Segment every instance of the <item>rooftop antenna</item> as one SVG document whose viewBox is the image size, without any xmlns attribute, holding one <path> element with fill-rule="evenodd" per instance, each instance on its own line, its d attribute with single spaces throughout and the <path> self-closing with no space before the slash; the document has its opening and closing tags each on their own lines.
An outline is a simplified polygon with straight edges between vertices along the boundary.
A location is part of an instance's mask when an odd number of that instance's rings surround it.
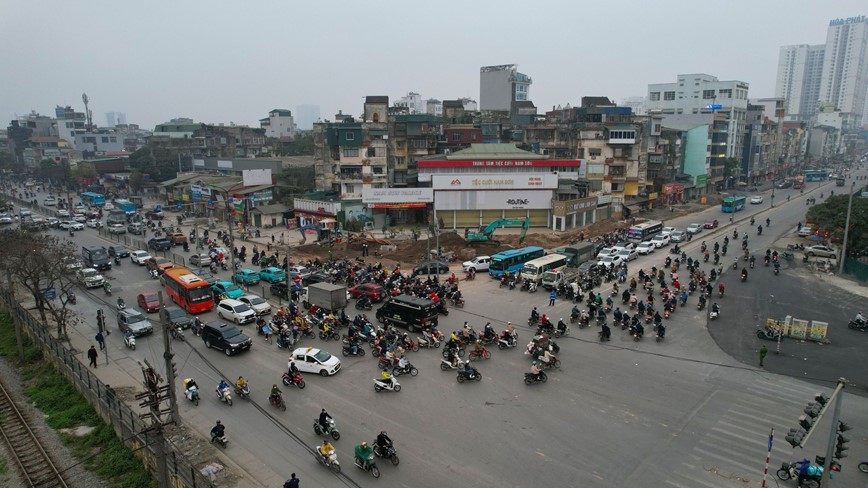
<svg viewBox="0 0 868 488">
<path fill-rule="evenodd" d="M 87 131 L 90 132 L 92 131 L 92 116 L 91 112 L 88 107 L 89 99 L 86 93 L 82 93 L 82 100 L 85 106 L 85 112 L 87 123 Z"/>
</svg>

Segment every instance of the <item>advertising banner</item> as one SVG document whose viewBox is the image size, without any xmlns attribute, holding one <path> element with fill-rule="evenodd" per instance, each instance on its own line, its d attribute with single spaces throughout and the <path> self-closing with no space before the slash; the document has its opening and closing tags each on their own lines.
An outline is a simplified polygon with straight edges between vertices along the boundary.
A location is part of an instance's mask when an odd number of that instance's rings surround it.
<svg viewBox="0 0 868 488">
<path fill-rule="evenodd" d="M 363 188 L 362 193 L 362 202 L 366 204 L 390 204 L 413 203 L 431 203 L 434 199 L 434 192 L 433 188 Z"/>
<path fill-rule="evenodd" d="M 558 175 L 551 173 L 521 173 L 517 174 L 467 174 L 445 175 L 432 175 L 432 185 L 435 190 L 481 190 L 498 189 L 517 190 L 540 189 L 556 189 L 558 185 Z"/>
<path fill-rule="evenodd" d="M 549 190 L 495 191 L 465 191 L 461 192 L 439 191 L 435 193 L 435 210 L 466 210 L 470 209 L 489 210 L 514 209 L 551 209 L 553 192 Z"/>
<path fill-rule="evenodd" d="M 812 321 L 808 339 L 816 341 L 821 341 L 826 338 L 827 333 L 828 329 L 828 323 L 819 321 Z"/>
<path fill-rule="evenodd" d="M 790 327 L 790 336 L 797 339 L 804 340 L 807 336 L 809 327 L 808 326 L 808 321 L 800 319 L 793 318 L 792 323 Z"/>
</svg>

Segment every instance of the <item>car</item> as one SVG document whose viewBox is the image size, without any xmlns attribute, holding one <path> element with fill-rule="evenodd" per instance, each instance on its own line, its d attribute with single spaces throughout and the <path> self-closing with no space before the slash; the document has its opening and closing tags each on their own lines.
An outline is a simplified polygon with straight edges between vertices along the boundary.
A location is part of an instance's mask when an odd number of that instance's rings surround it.
<svg viewBox="0 0 868 488">
<path fill-rule="evenodd" d="M 236 272 L 233 277 L 233 281 L 238 284 L 253 285 L 260 283 L 260 278 L 259 273 L 249 268 L 244 268 L 237 271 Z"/>
<path fill-rule="evenodd" d="M 261 280 L 269 283 L 275 283 L 277 282 L 286 281 L 286 274 L 281 268 L 275 267 L 267 267 L 259 271 L 259 275 Z"/>
<path fill-rule="evenodd" d="M 182 308 L 172 305 L 163 307 L 166 320 L 173 326 L 185 329 L 189 328 L 193 324 L 193 320 Z"/>
<path fill-rule="evenodd" d="M 658 235 L 651 239 L 651 243 L 655 245 L 656 248 L 661 248 L 670 244 L 670 240 L 669 236 L 662 235 Z"/>
<path fill-rule="evenodd" d="M 114 258 L 116 256 L 122 258 L 130 257 L 130 252 L 126 247 L 119 245 L 110 245 L 107 247 L 107 251 L 110 257 Z"/>
<path fill-rule="evenodd" d="M 599 260 L 603 258 L 603 257 L 610 256 L 617 254 L 617 250 L 613 247 L 605 247 L 601 249 L 600 250 L 596 257 Z"/>
<path fill-rule="evenodd" d="M 253 322 L 257 316 L 256 312 L 245 303 L 238 300 L 226 298 L 220 301 L 216 308 L 218 316 L 224 320 L 230 320 L 239 325 Z"/>
<path fill-rule="evenodd" d="M 166 238 L 174 245 L 182 245 L 188 242 L 187 236 L 182 232 L 174 232 L 167 234 Z"/>
<path fill-rule="evenodd" d="M 702 231 L 703 225 L 698 223 L 692 223 L 687 226 L 686 231 L 689 234 L 694 234 L 694 235 L 699 233 Z"/>
<path fill-rule="evenodd" d="M 137 297 L 137 305 L 142 309 L 149 313 L 158 312 L 160 308 L 160 302 L 157 293 L 153 292 L 142 292 Z"/>
<path fill-rule="evenodd" d="M 592 276 L 597 274 L 600 272 L 601 268 L 598 261 L 591 260 L 583 263 L 578 267 L 578 271 L 580 275 L 585 276 Z"/>
<path fill-rule="evenodd" d="M 312 273 L 309 269 L 303 266 L 293 266 L 288 268 L 289 276 L 294 279 L 297 276 L 302 280 L 306 279 Z"/>
<path fill-rule="evenodd" d="M 105 279 L 95 268 L 82 268 L 77 271 L 77 279 L 87 288 L 94 288 L 103 286 Z"/>
<path fill-rule="evenodd" d="M 110 202 L 106 202 L 103 206 L 103 208 L 105 211 L 109 211 L 114 209 L 114 205 Z"/>
<path fill-rule="evenodd" d="M 124 333 L 130 333 L 136 337 L 153 333 L 153 325 L 141 312 L 132 308 L 126 308 L 118 311 L 117 320 L 120 331 Z"/>
<path fill-rule="evenodd" d="M 708 221 L 707 219 L 703 225 L 704 229 L 714 229 L 718 227 L 720 222 L 716 219 L 709 219 Z"/>
<path fill-rule="evenodd" d="M 69 218 L 70 214 L 68 210 L 64 209 L 58 209 L 56 212 L 56 216 L 59 218 Z"/>
<path fill-rule="evenodd" d="M 271 294 L 280 298 L 288 299 L 288 294 L 287 290 L 288 290 L 286 282 L 277 282 L 270 285 L 270 290 Z"/>
<path fill-rule="evenodd" d="M 151 257 L 144 262 L 149 272 L 150 271 L 157 270 L 158 274 L 163 274 L 166 270 L 174 267 L 174 263 L 166 258 L 155 256 L 156 257 Z"/>
<path fill-rule="evenodd" d="M 75 214 L 74 216 L 70 215 L 75 222 L 83 224 L 82 225 L 82 230 L 84 227 L 84 223 L 88 220 L 86 216 L 83 214 Z"/>
<path fill-rule="evenodd" d="M 63 260 L 66 268 L 70 270 L 74 270 L 82 268 L 82 263 L 78 257 L 72 256 L 68 256 Z"/>
<path fill-rule="evenodd" d="M 628 262 L 634 260 L 638 258 L 638 252 L 634 250 L 628 249 L 624 249 L 618 252 L 617 257 L 620 257 L 622 261 Z"/>
<path fill-rule="evenodd" d="M 647 255 L 654 252 L 656 246 L 652 242 L 648 241 L 644 241 L 638 244 L 636 249 L 637 253 L 643 255 Z"/>
<path fill-rule="evenodd" d="M 805 248 L 805 255 L 809 257 L 814 257 L 837 258 L 837 250 L 831 246 L 821 245 L 814 245 Z"/>
<path fill-rule="evenodd" d="M 204 324 L 201 334 L 203 341 L 207 348 L 213 348 L 221 350 L 228 356 L 250 350 L 252 346 L 252 340 L 240 331 L 236 326 L 220 321 L 215 321 Z"/>
<path fill-rule="evenodd" d="M 608 256 L 605 256 L 597 262 L 600 267 L 610 268 L 613 266 L 620 266 L 623 260 L 619 255 L 612 255 Z"/>
<path fill-rule="evenodd" d="M 763 202 L 763 196 L 758 195 L 756 196 L 752 196 L 750 199 L 750 204 L 762 204 Z"/>
<path fill-rule="evenodd" d="M 54 228 L 59 228 L 61 221 L 55 217 L 48 217 L 47 219 L 47 223 L 49 227 Z"/>
<path fill-rule="evenodd" d="M 350 288 L 348 291 L 353 298 L 357 299 L 363 295 L 367 296 L 372 302 L 379 302 L 385 299 L 387 295 L 386 290 L 380 285 L 373 283 L 363 283 Z"/>
<path fill-rule="evenodd" d="M 22 209 L 19 209 L 19 217 L 21 218 L 28 217 L 32 215 L 32 212 L 28 209 L 24 208 L 20 208 Z"/>
<path fill-rule="evenodd" d="M 43 205 L 46 206 L 54 206 L 58 203 L 56 198 L 52 196 L 47 196 L 43 201 Z"/>
<path fill-rule="evenodd" d="M 7 214 L 0 214 L 0 224 L 6 225 L 11 224 L 14 222 L 13 218 Z"/>
<path fill-rule="evenodd" d="M 336 374 L 340 370 L 341 366 L 340 359 L 321 349 L 310 347 L 302 347 L 294 350 L 292 356 L 299 371 L 302 372 L 317 373 L 324 377 Z"/>
<path fill-rule="evenodd" d="M 210 285 L 213 285 L 217 280 L 210 272 L 202 269 L 197 269 L 194 274 L 201 279 L 205 281 Z"/>
<path fill-rule="evenodd" d="M 74 209 L 76 212 L 83 213 L 87 208 L 83 203 L 79 203 L 74 206 Z"/>
<path fill-rule="evenodd" d="M 109 233 L 114 234 L 124 234 L 128 231 L 127 230 L 123 225 L 124 224 L 116 223 L 112 223 L 107 226 L 107 229 Z"/>
<path fill-rule="evenodd" d="M 669 235 L 673 232 L 677 230 L 676 229 L 675 227 L 663 227 L 662 231 L 661 229 L 661 234 L 668 235 Z"/>
<path fill-rule="evenodd" d="M 792 181 L 785 181 L 777 185 L 777 188 L 780 189 L 784 189 L 792 187 L 793 184 Z"/>
<path fill-rule="evenodd" d="M 250 294 L 241 296 L 238 300 L 246 304 L 255 312 L 257 316 L 263 316 L 271 313 L 271 306 L 268 301 L 256 295 Z"/>
<path fill-rule="evenodd" d="M 153 238 L 148 241 L 148 248 L 153 249 L 159 251 L 167 251 L 171 249 L 172 245 L 167 239 L 161 237 L 159 238 Z"/>
<path fill-rule="evenodd" d="M 150 210 L 145 213 L 145 217 L 146 219 L 157 220 L 161 220 L 165 217 L 164 216 L 162 211 L 152 210 Z"/>
<path fill-rule="evenodd" d="M 491 260 L 491 256 L 477 256 L 471 260 L 463 263 L 462 267 L 465 272 L 469 271 L 472 267 L 476 272 L 483 271 L 487 271 L 489 268 Z"/>
<path fill-rule="evenodd" d="M 328 273 L 322 272 L 313 273 L 304 280 L 303 279 L 303 284 L 308 285 L 318 283 L 332 283 L 335 277 Z"/>
<path fill-rule="evenodd" d="M 428 261 L 418 264 L 413 270 L 413 275 L 430 274 L 438 274 L 449 273 L 449 266 L 439 261 Z"/>
<path fill-rule="evenodd" d="M 139 265 L 146 265 L 147 261 L 153 257 L 146 251 L 142 250 L 137 250 L 130 253 L 130 258 L 132 263 L 135 263 Z"/>
<path fill-rule="evenodd" d="M 213 293 L 216 299 L 229 298 L 236 299 L 244 295 L 244 292 L 237 286 L 229 281 L 221 280 L 217 280 L 212 286 Z"/>
<path fill-rule="evenodd" d="M 86 226 L 92 228 L 98 228 L 101 224 L 100 220 L 94 219 L 90 219 L 86 221 Z"/>
<path fill-rule="evenodd" d="M 808 237 L 812 235 L 813 235 L 813 229 L 810 227 L 801 227 L 798 232 L 798 236 L 801 237 Z"/>
<path fill-rule="evenodd" d="M 189 258 L 189 262 L 191 266 L 207 266 L 211 264 L 211 259 L 209 255 L 204 253 L 198 253 L 190 256 Z"/>
<path fill-rule="evenodd" d="M 80 222 L 76 221 L 68 221 L 68 229 L 71 230 L 77 231 L 84 230 L 85 226 Z"/>
<path fill-rule="evenodd" d="M 145 228 L 143 224 L 140 222 L 132 222 L 134 223 L 130 223 L 127 227 L 127 231 L 131 234 L 134 234 L 139 235 L 143 234 Z"/>
<path fill-rule="evenodd" d="M 677 230 L 672 232 L 669 236 L 671 242 L 682 242 L 686 240 L 687 238 L 687 232 Z"/>
</svg>

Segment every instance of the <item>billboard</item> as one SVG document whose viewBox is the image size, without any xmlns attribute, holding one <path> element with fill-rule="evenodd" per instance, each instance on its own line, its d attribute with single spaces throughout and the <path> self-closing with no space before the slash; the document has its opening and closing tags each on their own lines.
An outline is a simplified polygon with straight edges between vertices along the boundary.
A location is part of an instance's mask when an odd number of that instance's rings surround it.
<svg viewBox="0 0 868 488">
<path fill-rule="evenodd" d="M 362 202 L 366 204 L 387 204 L 410 203 L 429 203 L 433 201 L 433 188 L 363 188 L 362 193 Z"/>
<path fill-rule="evenodd" d="M 242 171 L 244 187 L 245 186 L 272 185 L 272 174 L 271 169 L 251 169 Z"/>
<path fill-rule="evenodd" d="M 471 191 L 494 189 L 522 190 L 533 189 L 556 189 L 558 185 L 558 175 L 553 173 L 521 173 L 517 174 L 478 174 L 432 175 L 432 185 L 435 190 L 473 190 Z"/>
<path fill-rule="evenodd" d="M 439 211 L 446 210 L 466 210 L 470 209 L 491 210 L 514 209 L 550 209 L 554 192 L 550 190 L 518 190 L 512 191 L 494 190 L 492 191 L 472 191 L 460 192 L 438 191 L 436 194 L 434 208 Z"/>
</svg>

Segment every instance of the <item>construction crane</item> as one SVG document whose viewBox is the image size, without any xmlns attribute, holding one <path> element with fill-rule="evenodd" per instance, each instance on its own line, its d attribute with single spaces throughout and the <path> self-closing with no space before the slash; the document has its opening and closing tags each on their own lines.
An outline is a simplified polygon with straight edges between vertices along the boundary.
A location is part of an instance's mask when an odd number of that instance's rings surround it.
<svg viewBox="0 0 868 488">
<path fill-rule="evenodd" d="M 485 226 L 480 226 L 478 232 L 474 233 L 469 231 L 469 229 L 465 229 L 465 239 L 471 243 L 478 242 L 489 242 L 494 241 L 493 236 L 495 230 L 499 227 L 510 225 L 520 225 L 522 229 L 519 239 L 519 245 L 522 245 L 527 233 L 530 221 L 528 217 L 523 219 L 502 219 L 496 220 Z"/>
</svg>

